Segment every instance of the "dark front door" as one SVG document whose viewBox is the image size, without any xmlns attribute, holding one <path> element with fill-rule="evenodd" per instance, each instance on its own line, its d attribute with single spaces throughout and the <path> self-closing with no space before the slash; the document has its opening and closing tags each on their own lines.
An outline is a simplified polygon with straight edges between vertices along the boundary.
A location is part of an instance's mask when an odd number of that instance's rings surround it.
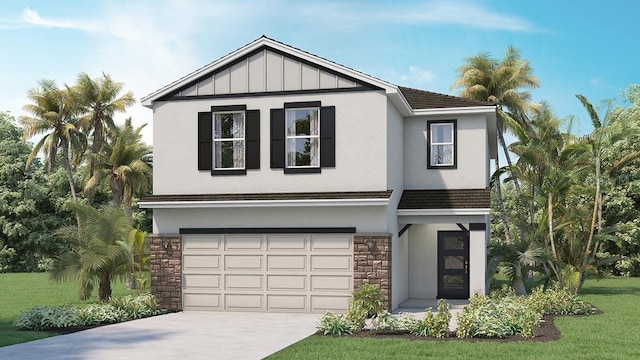
<svg viewBox="0 0 640 360">
<path fill-rule="evenodd" d="M 438 231 L 438 298 L 457 299 L 465 299 L 469 298 L 469 238 L 465 232 L 461 231 Z"/>
</svg>

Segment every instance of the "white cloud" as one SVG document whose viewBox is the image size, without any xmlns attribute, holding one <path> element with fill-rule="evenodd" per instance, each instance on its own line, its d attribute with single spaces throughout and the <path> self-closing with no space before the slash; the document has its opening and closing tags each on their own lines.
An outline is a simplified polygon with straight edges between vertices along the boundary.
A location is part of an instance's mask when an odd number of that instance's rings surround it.
<svg viewBox="0 0 640 360">
<path fill-rule="evenodd" d="M 411 81 L 409 82 L 416 83 L 431 82 L 435 80 L 436 76 L 433 72 L 426 70 L 420 68 L 415 66 L 409 66 L 409 75 L 401 75 L 400 79 L 404 82 Z"/>
<path fill-rule="evenodd" d="M 66 19 L 46 19 L 41 17 L 39 13 L 27 7 L 21 14 L 23 21 L 27 24 L 38 26 L 55 28 L 72 29 L 91 31 L 98 31 L 102 28 L 100 23 L 92 23 Z"/>
</svg>

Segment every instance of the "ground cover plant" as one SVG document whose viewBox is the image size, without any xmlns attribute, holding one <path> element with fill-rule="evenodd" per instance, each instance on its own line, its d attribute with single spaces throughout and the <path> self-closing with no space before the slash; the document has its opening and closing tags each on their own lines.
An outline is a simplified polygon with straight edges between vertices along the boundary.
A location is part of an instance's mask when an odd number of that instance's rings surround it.
<svg viewBox="0 0 640 360">
<path fill-rule="evenodd" d="M 8 273 L 0 275 L 0 347 L 57 335 L 53 332 L 35 331 L 21 331 L 14 327 L 13 323 L 15 318 L 22 312 L 36 306 L 60 306 L 66 304 L 74 306 L 97 303 L 96 296 L 84 301 L 78 300 L 76 284 L 71 282 L 56 284 L 49 281 L 47 273 Z M 113 297 L 120 297 L 137 294 L 136 290 L 127 290 L 122 281 L 113 281 Z"/>
<path fill-rule="evenodd" d="M 483 358 L 500 359 L 528 359 L 551 358 L 574 359 L 627 359 L 640 357 L 640 323 L 634 320 L 640 318 L 640 309 L 637 305 L 640 288 L 640 278 L 609 278 L 601 280 L 587 280 L 580 295 L 583 300 L 595 306 L 603 312 L 595 316 L 559 316 L 551 319 L 561 334 L 560 339 L 548 342 L 538 342 L 526 340 L 505 342 L 498 340 L 447 340 L 416 341 L 405 338 L 364 338 L 353 336 L 330 336 L 314 335 L 273 355 L 268 359 L 349 359 L 440 358 L 473 359 Z"/>
</svg>

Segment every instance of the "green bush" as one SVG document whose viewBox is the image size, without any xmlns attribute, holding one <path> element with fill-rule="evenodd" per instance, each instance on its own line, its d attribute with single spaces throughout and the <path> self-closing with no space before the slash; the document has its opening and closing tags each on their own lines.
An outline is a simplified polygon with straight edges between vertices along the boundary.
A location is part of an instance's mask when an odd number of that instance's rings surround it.
<svg viewBox="0 0 640 360">
<path fill-rule="evenodd" d="M 359 301 L 350 301 L 347 310 L 346 315 L 346 319 L 352 323 L 354 331 L 361 331 L 365 327 L 366 321 L 368 315 L 368 311 L 363 302 Z"/>
<path fill-rule="evenodd" d="M 91 304 L 77 310 L 80 318 L 80 324 L 83 326 L 89 326 L 101 324 L 110 324 L 122 322 L 128 320 L 129 318 L 124 310 L 118 308 L 110 304 Z"/>
<path fill-rule="evenodd" d="M 118 309 L 124 311 L 128 319 L 135 319 L 157 315 L 162 313 L 165 311 L 158 309 L 157 300 L 152 294 L 144 294 L 142 295 L 130 295 L 120 298 L 114 299 L 110 299 L 108 303 Z"/>
<path fill-rule="evenodd" d="M 33 306 L 30 310 L 24 311 L 18 315 L 14 322 L 14 326 L 22 330 L 34 330 L 38 331 L 76 326 L 80 324 L 80 319 L 75 308 L 67 306 L 53 306 L 49 307 L 37 306 Z"/>
<path fill-rule="evenodd" d="M 377 330 L 394 330 L 401 329 L 401 323 L 398 318 L 393 316 L 390 312 L 386 311 L 382 311 L 375 316 L 372 321 L 373 328 Z"/>
<path fill-rule="evenodd" d="M 504 296 L 486 297 L 479 295 L 475 295 L 471 300 L 470 305 L 464 308 L 462 313 L 457 316 L 458 323 L 457 336 L 463 338 L 481 336 L 500 338 L 517 334 L 521 334 L 524 337 L 534 337 L 535 331 L 540 325 L 542 321 L 542 313 L 529 306 L 524 297 L 506 294 Z"/>
<path fill-rule="evenodd" d="M 429 336 L 439 338 L 444 338 L 449 336 L 448 330 L 451 317 L 450 306 L 445 300 L 440 299 L 438 303 L 438 308 L 436 313 L 432 312 L 432 308 L 427 308 L 423 319 L 415 319 L 410 315 L 404 318 L 400 321 L 404 328 L 413 334 L 419 336 Z"/>
<path fill-rule="evenodd" d="M 380 287 L 376 285 L 365 283 L 359 289 L 352 292 L 352 297 L 349 301 L 349 305 L 347 309 L 346 316 L 347 319 L 352 322 L 354 331 L 359 331 L 364 328 L 367 318 L 373 317 L 382 312 L 384 304 L 382 294 L 381 296 Z"/>
<path fill-rule="evenodd" d="M 582 315 L 591 315 L 595 311 L 592 305 L 583 301 L 578 296 L 571 294 L 568 290 L 561 288 L 557 283 L 554 287 L 546 289 L 540 286 L 532 290 L 531 294 L 526 299 L 526 303 L 535 310 L 544 314 Z"/>
<path fill-rule="evenodd" d="M 320 320 L 320 322 L 317 326 L 317 329 L 323 332 L 324 335 L 348 335 L 353 334 L 354 330 L 355 330 L 351 321 L 347 319 L 344 315 L 337 315 L 328 311 L 323 314 Z"/>
</svg>

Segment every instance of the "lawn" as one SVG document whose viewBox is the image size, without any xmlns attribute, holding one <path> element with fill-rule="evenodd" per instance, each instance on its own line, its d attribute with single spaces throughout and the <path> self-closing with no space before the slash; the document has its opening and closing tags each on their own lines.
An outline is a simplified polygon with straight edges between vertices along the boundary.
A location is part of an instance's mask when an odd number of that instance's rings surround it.
<svg viewBox="0 0 640 360">
<path fill-rule="evenodd" d="M 473 359 L 607 359 L 640 359 L 640 278 L 611 278 L 600 280 L 588 280 L 580 297 L 601 309 L 604 313 L 588 317 L 562 317 L 554 320 L 563 337 L 558 341 L 543 343 L 537 342 L 513 342 L 509 343 L 458 341 L 422 341 L 397 339 L 369 339 L 365 338 L 312 336 L 297 343 L 269 357 L 270 360 L 281 359 L 393 359 L 416 358 Z"/>
<path fill-rule="evenodd" d="M 45 332 L 29 331 L 18 331 L 13 326 L 13 321 L 20 312 L 36 305 L 43 305 L 47 306 L 68 304 L 75 305 L 93 303 L 97 302 L 97 289 L 93 292 L 93 297 L 85 301 L 79 301 L 76 284 L 71 282 L 58 284 L 48 281 L 48 273 L 9 273 L 0 275 L 0 347 L 9 345 L 52 336 L 53 334 Z M 112 285 L 113 297 L 119 297 L 136 293 L 135 290 L 127 290 L 122 282 L 115 281 Z"/>
</svg>

